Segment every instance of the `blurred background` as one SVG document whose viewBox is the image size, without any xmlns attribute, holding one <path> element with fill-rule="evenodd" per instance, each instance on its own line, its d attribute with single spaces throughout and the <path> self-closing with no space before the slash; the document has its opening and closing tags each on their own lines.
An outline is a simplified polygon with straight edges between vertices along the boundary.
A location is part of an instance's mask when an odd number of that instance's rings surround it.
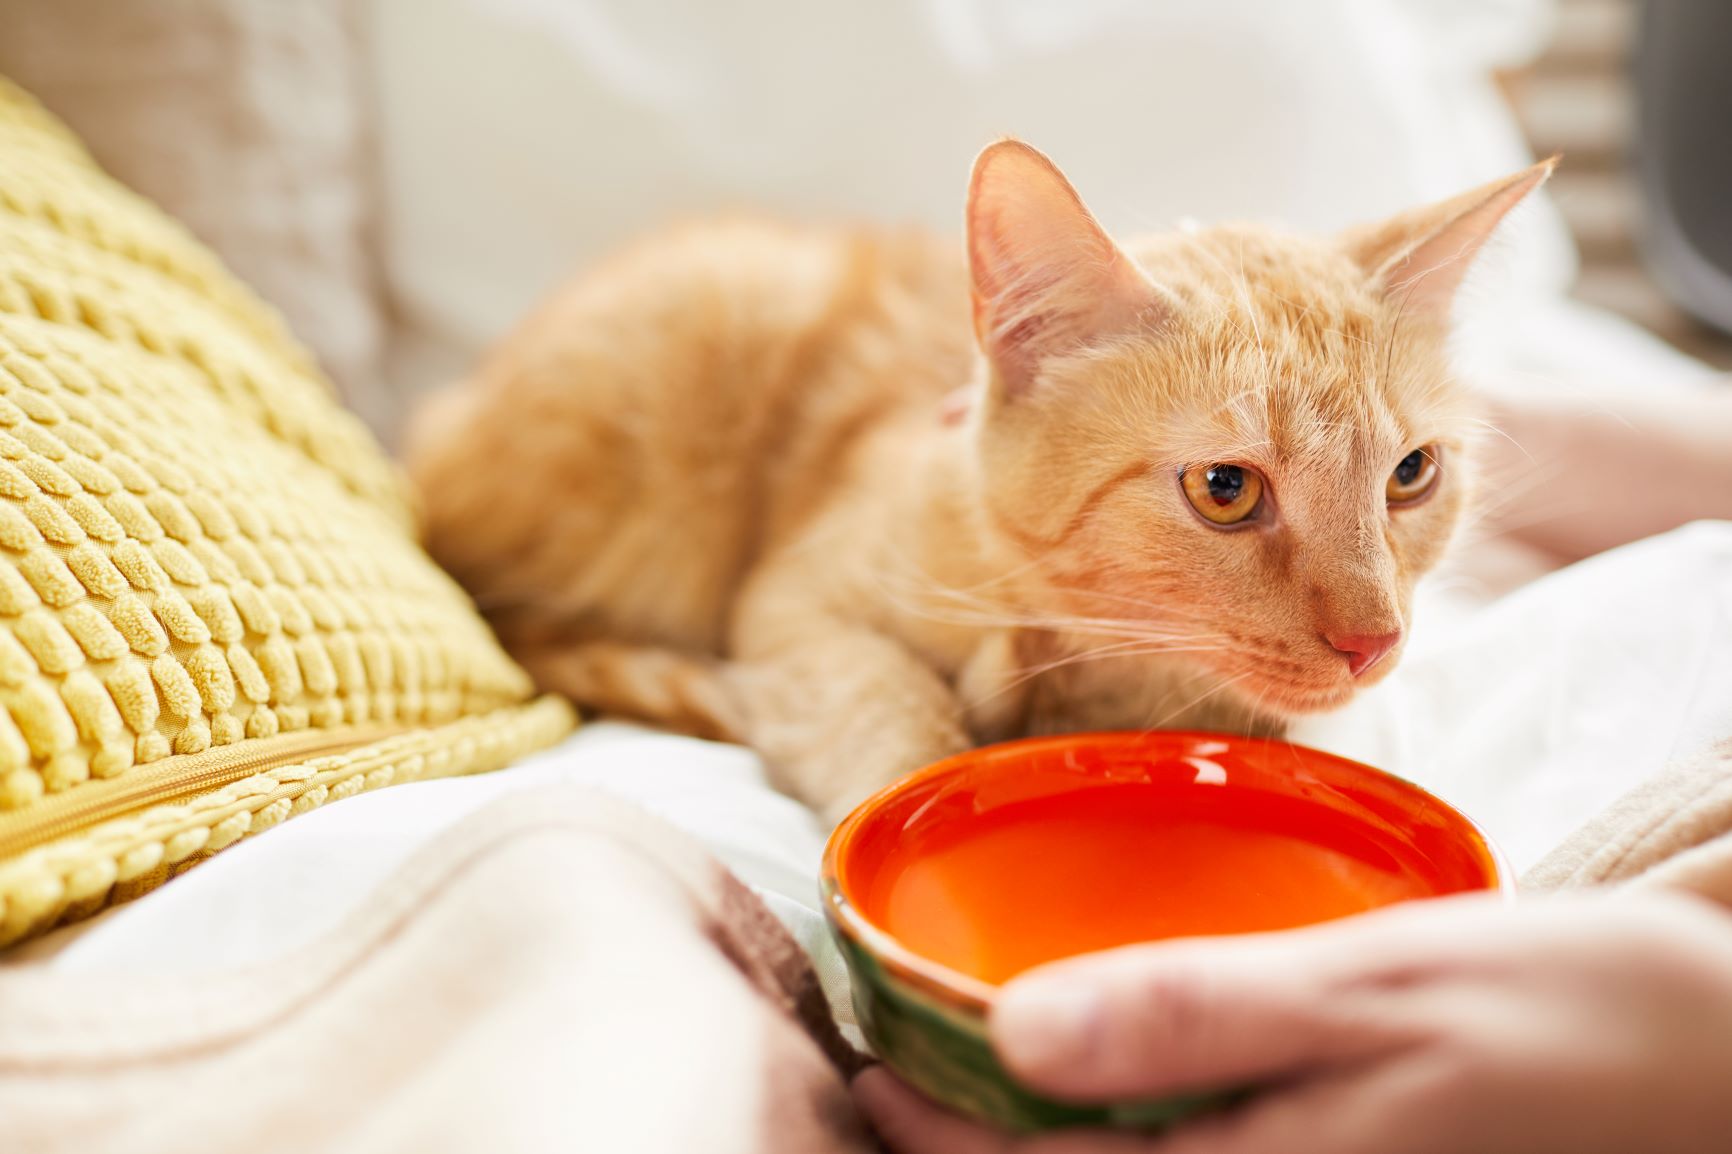
<svg viewBox="0 0 1732 1154">
<path fill-rule="evenodd" d="M 1732 4 L 1710 0 L 887 0 L 869 4 L 735 0 L 0 0 L 0 68 L 70 122 L 111 172 L 174 212 L 284 312 L 357 410 L 390 442 L 418 394 L 455 376 L 566 274 L 666 218 L 745 207 L 808 219 L 915 224 L 957 232 L 971 157 L 992 137 L 1013 132 L 1051 153 L 1111 229 L 1126 232 L 1245 217 L 1327 231 L 1450 194 L 1558 150 L 1566 157 L 1548 197 L 1520 216 L 1463 301 L 1463 366 L 1511 388 L 1649 388 L 1709 381 L 1732 360 L 1726 275 L 1732 189 L 1725 146 L 1732 110 L 1723 62 L 1732 43 Z"/>
<path fill-rule="evenodd" d="M 1660 284 L 1644 257 L 1642 239 L 1667 197 L 1681 193 L 1676 183 L 1652 191 L 1645 212 L 1638 154 L 1662 172 L 1681 163 L 1704 196 L 1718 199 L 1732 218 L 1732 187 L 1713 173 L 1689 174 L 1691 144 L 1706 152 L 1724 152 L 1732 136 L 1732 78 L 1726 78 L 1726 52 L 1732 48 L 1732 6 L 1718 0 L 1557 0 L 1550 33 L 1533 61 L 1502 73 L 1499 79 L 1525 134 L 1538 154 L 1563 153 L 1566 160 L 1551 183 L 1551 195 L 1563 214 L 1580 253 L 1580 267 L 1571 295 L 1635 320 L 1689 353 L 1721 368 L 1732 368 L 1732 335 L 1698 319 Z M 1667 86 L 1683 77 L 1691 83 L 1688 93 L 1677 93 Z M 1646 140 L 1639 111 L 1646 104 L 1652 118 Z M 1640 58 L 1644 22 L 1653 54 Z M 1655 252 L 1661 279 L 1674 274 Z M 1696 139 L 1674 139 L 1667 133 L 1693 130 Z M 1672 285 L 1679 298 L 1693 299 L 1683 285 Z"/>
</svg>

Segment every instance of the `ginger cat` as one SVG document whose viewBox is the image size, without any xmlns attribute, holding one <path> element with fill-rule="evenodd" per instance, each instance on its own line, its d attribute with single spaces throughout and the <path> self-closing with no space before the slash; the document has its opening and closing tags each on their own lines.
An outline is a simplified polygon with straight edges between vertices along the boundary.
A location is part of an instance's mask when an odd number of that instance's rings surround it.
<svg viewBox="0 0 1732 1154">
<path fill-rule="evenodd" d="M 1439 559 L 1468 499 L 1471 407 L 1445 358 L 1451 299 L 1471 261 L 1505 214 L 1546 178 L 1550 161 L 1445 202 L 1328 239 L 1231 226 L 1115 244 L 1052 162 L 1028 145 L 1005 139 L 978 157 L 968 191 L 966 259 L 926 236 L 816 230 L 740 220 L 674 229 L 631 248 L 561 292 L 497 349 L 469 382 L 430 405 L 411 436 L 409 465 L 425 497 L 430 550 L 474 595 L 505 643 L 544 686 L 589 707 L 756 746 L 780 787 L 833 817 L 894 777 L 977 742 L 1058 729 L 1193 726 L 1276 733 L 1289 715 L 1338 706 L 1391 668 L 1401 644 L 1415 581 Z"/>
</svg>

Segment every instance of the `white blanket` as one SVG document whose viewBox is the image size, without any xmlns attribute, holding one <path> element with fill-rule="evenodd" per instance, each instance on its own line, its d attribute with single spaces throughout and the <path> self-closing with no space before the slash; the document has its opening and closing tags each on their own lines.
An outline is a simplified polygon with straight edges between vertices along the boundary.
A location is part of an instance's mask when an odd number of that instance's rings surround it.
<svg viewBox="0 0 1732 1154">
<path fill-rule="evenodd" d="M 1710 739 L 1732 734 L 1732 523 L 1698 525 L 1632 545 L 1552 575 L 1484 608 L 1434 593 L 1422 607 L 1410 651 L 1398 672 L 1339 714 L 1305 722 L 1296 738 L 1400 772 L 1460 805 L 1482 823 L 1521 871 L 1604 805 Z M 815 882 L 824 834 L 811 814 L 767 786 L 758 760 L 748 750 L 602 722 L 510 770 L 483 777 L 413 783 L 331 805 L 242 843 L 186 876 L 89 926 L 51 959 L 54 967 L 136 974 L 153 969 L 220 968 L 264 960 L 315 938 L 353 909 L 409 854 L 455 821 L 504 793 L 556 780 L 598 785 L 619 793 L 691 833 L 760 894 L 813 956 L 840 1022 L 852 1023 L 844 970 L 823 926 Z"/>
</svg>

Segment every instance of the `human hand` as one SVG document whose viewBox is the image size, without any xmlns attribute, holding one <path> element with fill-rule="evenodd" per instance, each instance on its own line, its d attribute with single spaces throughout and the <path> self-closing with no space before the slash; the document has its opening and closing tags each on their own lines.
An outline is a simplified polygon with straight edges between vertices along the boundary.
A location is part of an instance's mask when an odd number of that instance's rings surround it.
<svg viewBox="0 0 1732 1154">
<path fill-rule="evenodd" d="M 1501 1154 L 1678 1154 L 1732 1150 L 1732 916 L 1698 899 L 1652 893 L 1529 900 L 1513 905 L 1483 895 L 1412 904 L 1299 931 L 1135 946 L 1049 965 L 1007 984 L 991 1015 L 991 1031 L 1002 1060 L 1023 1082 L 1053 1096 L 1081 1101 L 1148 1096 L 1253 1084 L 1264 1089 L 1237 1110 L 1192 1121 L 1160 1137 L 1081 1130 L 1016 1138 L 949 1114 L 877 1067 L 856 1079 L 855 1100 L 899 1154 Z"/>
<path fill-rule="evenodd" d="M 1541 549 L 1559 565 L 1696 521 L 1732 518 L 1732 456 L 1725 448 L 1732 440 L 1732 389 L 1721 387 L 1611 391 L 1575 388 L 1538 390 L 1518 381 L 1500 382 L 1493 378 L 1483 396 L 1491 436 L 1485 439 L 1480 461 L 1487 492 L 1520 493 L 1520 499 L 1488 503 L 1480 529 Z"/>
</svg>

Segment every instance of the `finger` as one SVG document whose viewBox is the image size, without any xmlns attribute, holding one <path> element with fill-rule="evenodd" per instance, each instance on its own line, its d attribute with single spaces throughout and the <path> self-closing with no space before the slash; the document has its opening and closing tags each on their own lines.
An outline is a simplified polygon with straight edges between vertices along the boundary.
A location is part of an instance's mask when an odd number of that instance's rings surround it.
<svg viewBox="0 0 1732 1154">
<path fill-rule="evenodd" d="M 1231 1112 L 1206 1117 L 1176 1129 L 1150 1147 L 1145 1154 L 1261 1154 L 1301 1150 L 1308 1154 L 1430 1154 L 1437 1151 L 1480 1148 L 1451 1136 L 1449 1121 L 1424 1106 L 1437 1098 L 1438 1072 L 1425 1062 L 1397 1059 L 1366 1072 L 1357 1070 L 1318 1078 L 1288 1089 L 1272 1091 Z"/>
<path fill-rule="evenodd" d="M 1415 1000 L 1404 996 L 1424 974 L 1445 973 L 1488 935 L 1472 928 L 1502 916 L 1500 906 L 1476 902 L 1433 902 L 1300 931 L 1164 943 L 1105 952 L 1041 968 L 1007 984 L 993 1007 L 990 1026 L 1001 1057 L 1019 1078 L 1053 1095 L 1084 1099 L 1182 1092 L 1292 1076 L 1370 1058 L 1412 1043 L 1429 1025 Z"/>
<path fill-rule="evenodd" d="M 992 1041 L 1012 1074 L 1034 1088 L 1059 1097 L 1094 1100 L 1229 1087 L 1320 1065 L 1333 1065 L 1369 1055 L 1394 1042 L 1374 1021 L 1343 1013 L 1311 985 L 1239 957 L 1207 958 L 1198 953 L 1151 951 L 1104 960 L 1086 970 L 1007 987 L 991 1012 Z"/>
<path fill-rule="evenodd" d="M 852 1088 L 856 1104 L 895 1154 L 1150 1154 L 1152 1139 L 1138 1134 L 1082 1129 L 1049 1132 L 1021 1138 L 963 1119 L 930 1101 L 882 1067 L 874 1067 L 856 1076 Z"/>
<path fill-rule="evenodd" d="M 1176 1129 L 1152 1147 L 1148 1154 L 1269 1154 L 1280 1151 L 1304 1151 L 1308 1154 L 1370 1154 L 1365 1148 L 1352 1144 L 1352 1134 L 1361 1127 L 1342 1124 L 1331 1111 L 1342 1107 L 1345 1095 L 1337 1082 L 1310 1083 L 1302 1090 L 1283 1093 L 1264 1102 L 1253 1102 L 1231 1113 L 1208 1117 Z M 1380 1149 L 1376 1154 L 1394 1154 Z"/>
<path fill-rule="evenodd" d="M 865 1070 L 854 1078 L 851 1088 L 855 1104 L 895 1154 L 1013 1154 L 1012 1138 L 952 1114 L 918 1093 L 881 1066 Z"/>
</svg>

